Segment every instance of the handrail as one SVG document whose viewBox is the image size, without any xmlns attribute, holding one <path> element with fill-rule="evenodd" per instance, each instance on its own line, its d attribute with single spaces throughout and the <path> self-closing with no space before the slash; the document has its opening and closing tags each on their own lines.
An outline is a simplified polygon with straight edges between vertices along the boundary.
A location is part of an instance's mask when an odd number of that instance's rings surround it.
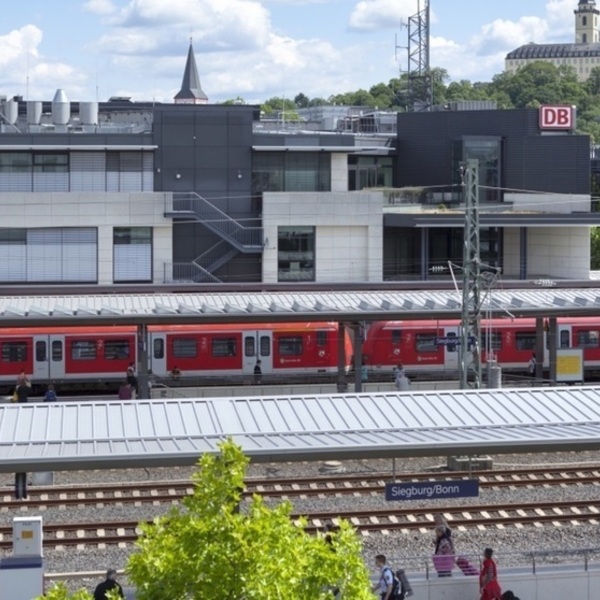
<svg viewBox="0 0 600 600">
<path fill-rule="evenodd" d="M 165 199 L 166 205 L 166 213 L 190 213 L 194 215 L 207 227 L 228 240 L 242 251 L 249 249 L 263 249 L 263 227 L 245 227 L 207 200 L 195 192 L 173 192 L 172 199 L 169 195 Z"/>
</svg>

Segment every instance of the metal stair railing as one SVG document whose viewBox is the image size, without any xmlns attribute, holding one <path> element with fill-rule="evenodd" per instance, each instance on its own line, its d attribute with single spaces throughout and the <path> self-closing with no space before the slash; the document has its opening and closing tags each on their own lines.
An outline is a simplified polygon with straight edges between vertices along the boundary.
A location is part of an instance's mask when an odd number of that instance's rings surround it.
<svg viewBox="0 0 600 600">
<path fill-rule="evenodd" d="M 165 263 L 164 283 L 223 283 L 222 280 L 217 277 L 200 265 L 194 262 L 188 262 L 184 263 Z"/>
<path fill-rule="evenodd" d="M 188 214 L 193 216 L 209 229 L 227 241 L 243 253 L 257 253 L 263 251 L 263 227 L 245 227 L 201 196 L 194 192 L 173 192 L 172 204 L 169 208 L 170 200 L 166 199 L 167 206 L 165 211 L 166 215 Z"/>
<path fill-rule="evenodd" d="M 237 255 L 239 251 L 224 240 L 221 240 L 194 259 L 193 262 L 207 271 L 212 274 L 219 268 L 228 262 L 232 258 Z"/>
</svg>

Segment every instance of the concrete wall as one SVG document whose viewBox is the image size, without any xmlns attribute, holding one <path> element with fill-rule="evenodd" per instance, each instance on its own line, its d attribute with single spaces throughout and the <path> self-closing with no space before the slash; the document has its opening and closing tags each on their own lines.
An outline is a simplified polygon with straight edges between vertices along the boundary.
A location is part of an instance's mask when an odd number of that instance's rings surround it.
<svg viewBox="0 0 600 600">
<path fill-rule="evenodd" d="M 545 227 L 535 228 L 529 227 L 527 233 L 527 277 L 545 276 L 563 279 L 588 279 L 590 275 L 590 240 L 589 227 Z M 520 270 L 520 228 L 505 228 L 504 233 L 504 276 L 510 278 L 518 278 Z"/>
<path fill-rule="evenodd" d="M 331 153 L 331 192 L 343 192 L 348 190 L 348 155 L 345 153 Z"/>
<path fill-rule="evenodd" d="M 316 226 L 316 281 L 339 282 L 382 281 L 383 253 L 383 197 L 381 193 L 365 192 L 325 193 L 307 192 L 303 193 L 265 193 L 263 199 L 263 224 L 266 243 L 263 258 L 263 282 L 277 282 L 277 250 L 278 226 Z"/>
<path fill-rule="evenodd" d="M 514 211 L 537 211 L 547 213 L 554 213 L 569 214 L 575 212 L 583 212 L 587 213 L 591 211 L 591 196 L 583 194 L 528 194 L 506 193 L 504 197 L 505 202 L 512 202 Z"/>
<path fill-rule="evenodd" d="M 172 261 L 172 220 L 164 218 L 165 197 L 163 193 L 138 192 L 132 193 L 67 192 L 53 193 L 47 192 L 31 193 L 0 193 L 0 209 L 6 224 L 14 228 L 96 227 L 98 231 L 98 283 L 104 285 L 113 283 L 113 227 L 153 227 L 153 283 L 162 283 L 164 263 Z"/>
</svg>

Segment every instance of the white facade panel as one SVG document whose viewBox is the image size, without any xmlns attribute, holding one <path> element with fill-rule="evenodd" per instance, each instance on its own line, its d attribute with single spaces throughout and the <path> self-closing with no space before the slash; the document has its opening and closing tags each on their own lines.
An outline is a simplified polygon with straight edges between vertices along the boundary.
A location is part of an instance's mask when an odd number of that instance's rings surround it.
<svg viewBox="0 0 600 600">
<path fill-rule="evenodd" d="M 152 281 L 152 248 L 151 244 L 115 244 L 114 249 L 114 282 L 137 281 Z"/>
<path fill-rule="evenodd" d="M 24 244 L 0 244 L 0 281 L 10 282 L 17 281 L 22 281 L 26 280 L 27 268 L 27 246 Z"/>
</svg>

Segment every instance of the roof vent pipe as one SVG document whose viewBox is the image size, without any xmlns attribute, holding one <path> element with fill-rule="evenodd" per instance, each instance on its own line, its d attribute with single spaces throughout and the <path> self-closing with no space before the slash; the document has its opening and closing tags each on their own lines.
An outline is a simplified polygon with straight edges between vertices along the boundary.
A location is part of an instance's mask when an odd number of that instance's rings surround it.
<svg viewBox="0 0 600 600">
<path fill-rule="evenodd" d="M 65 92 L 63 89 L 57 89 L 53 100 L 52 101 L 52 122 L 56 125 L 67 125 L 70 118 L 70 104 Z"/>
</svg>

